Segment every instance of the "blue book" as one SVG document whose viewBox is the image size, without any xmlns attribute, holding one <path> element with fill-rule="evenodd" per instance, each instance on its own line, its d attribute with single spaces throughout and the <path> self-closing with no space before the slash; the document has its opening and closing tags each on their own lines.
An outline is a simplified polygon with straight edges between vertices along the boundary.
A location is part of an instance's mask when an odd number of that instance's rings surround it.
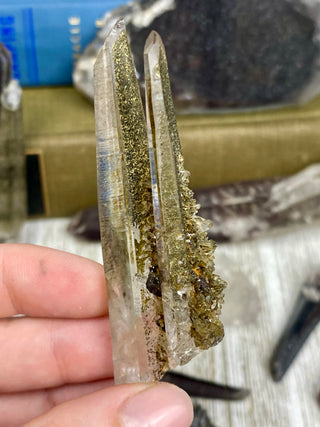
<svg viewBox="0 0 320 427">
<path fill-rule="evenodd" d="M 14 77 L 18 79 L 23 86 L 54 85 L 71 84 L 73 65 L 88 43 L 94 39 L 96 32 L 95 22 L 103 16 L 106 12 L 122 5 L 126 0 L 95 0 L 91 1 L 83 0 L 50 0 L 11 0 L 10 3 L 0 0 L 0 39 L 12 53 Z"/>
</svg>

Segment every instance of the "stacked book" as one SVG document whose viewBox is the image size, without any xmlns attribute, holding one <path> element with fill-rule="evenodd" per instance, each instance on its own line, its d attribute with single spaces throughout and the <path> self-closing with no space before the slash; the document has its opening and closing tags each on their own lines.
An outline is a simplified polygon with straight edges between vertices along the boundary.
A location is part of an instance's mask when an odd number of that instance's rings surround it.
<svg viewBox="0 0 320 427">
<path fill-rule="evenodd" d="M 191 186 L 195 189 L 239 181 L 267 178 L 292 174 L 313 163 L 320 162 L 320 98 L 316 98 L 306 105 L 285 107 L 276 109 L 194 115 L 178 115 L 178 124 L 186 169 L 191 172 Z M 74 214 L 78 210 L 96 204 L 96 161 L 93 105 L 70 87 L 32 89 L 24 89 L 23 102 L 24 128 L 28 170 L 29 192 L 29 210 L 31 214 L 38 214 L 46 216 L 65 216 Z"/>
</svg>

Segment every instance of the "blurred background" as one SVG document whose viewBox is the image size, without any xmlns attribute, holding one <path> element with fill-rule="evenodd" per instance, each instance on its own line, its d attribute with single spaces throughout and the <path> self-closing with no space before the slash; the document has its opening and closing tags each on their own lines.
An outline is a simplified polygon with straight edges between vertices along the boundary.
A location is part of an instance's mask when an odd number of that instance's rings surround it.
<svg viewBox="0 0 320 427">
<path fill-rule="evenodd" d="M 320 390 L 320 330 L 316 326 L 320 317 L 320 125 L 320 0 L 144 0 L 127 3 L 123 0 L 67 1 L 13 0 L 8 4 L 0 4 L 0 240 L 34 243 L 66 250 L 102 261 L 99 239 L 93 97 L 93 65 L 98 51 L 113 24 L 122 15 L 125 19 L 137 73 L 143 97 L 143 47 L 150 30 L 158 30 L 166 48 L 173 95 L 186 170 L 190 171 L 190 184 L 201 207 L 200 214 L 214 222 L 208 236 L 217 241 L 216 260 L 217 272 L 229 282 L 223 315 L 226 326 L 226 336 L 222 344 L 200 356 L 179 371 L 204 379 L 250 389 L 250 396 L 239 402 L 208 399 L 196 400 L 208 415 L 201 425 L 232 426 L 320 426 L 320 411 L 317 397 Z"/>
</svg>

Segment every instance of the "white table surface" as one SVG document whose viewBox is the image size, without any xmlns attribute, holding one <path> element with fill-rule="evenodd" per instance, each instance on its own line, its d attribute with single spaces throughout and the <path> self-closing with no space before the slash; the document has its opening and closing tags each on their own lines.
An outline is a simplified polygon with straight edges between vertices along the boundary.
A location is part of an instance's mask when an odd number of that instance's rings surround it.
<svg viewBox="0 0 320 427">
<path fill-rule="evenodd" d="M 287 231 L 280 234 L 244 243 L 219 245 L 216 251 L 216 263 L 219 274 L 230 281 L 230 286 L 226 292 L 226 306 L 224 315 L 226 326 L 224 339 L 221 344 L 197 357 L 186 366 L 178 369 L 183 372 L 235 386 L 243 386 L 251 389 L 251 396 L 244 401 L 234 402 L 200 400 L 201 404 L 205 407 L 217 427 L 320 427 L 320 408 L 316 402 L 316 396 L 320 389 L 320 326 L 316 328 L 294 362 L 284 379 L 279 383 L 273 383 L 268 370 L 269 358 L 294 304 L 302 283 L 312 270 L 320 267 L 320 224 L 306 228 Z M 71 252 L 102 262 L 101 248 L 99 243 L 94 243 L 75 238 L 65 231 L 70 219 L 56 219 L 34 220 L 26 222 L 18 238 L 19 242 L 38 244 Z"/>
</svg>

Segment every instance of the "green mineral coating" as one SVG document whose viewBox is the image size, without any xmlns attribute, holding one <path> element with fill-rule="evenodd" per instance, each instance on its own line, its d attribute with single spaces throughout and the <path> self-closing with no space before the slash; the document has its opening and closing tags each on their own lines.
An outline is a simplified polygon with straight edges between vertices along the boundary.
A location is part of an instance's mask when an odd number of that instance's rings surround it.
<svg viewBox="0 0 320 427">
<path fill-rule="evenodd" d="M 167 349 L 167 337 L 166 337 L 164 320 L 163 311 L 163 307 L 161 298 L 155 297 L 149 291 L 141 290 L 142 312 L 146 314 L 151 312 L 156 314 L 156 318 L 152 328 L 157 328 L 157 335 L 158 339 L 155 348 L 155 359 L 158 363 L 154 364 L 153 355 L 149 352 L 148 354 L 150 366 L 155 366 L 154 371 L 154 377 L 157 379 L 161 379 L 164 374 L 169 368 L 168 356 Z M 146 341 L 150 340 L 151 331 L 146 330 Z"/>
<path fill-rule="evenodd" d="M 188 261 L 186 257 L 185 243 L 181 238 L 181 234 L 183 231 L 183 224 L 181 220 L 180 203 L 180 194 L 179 187 L 173 185 L 176 179 L 176 173 L 174 169 L 175 164 L 172 164 L 171 156 L 172 156 L 171 152 L 163 150 L 162 157 L 163 164 L 162 169 L 161 188 L 162 204 L 161 209 L 165 212 L 166 222 L 165 226 L 166 234 L 165 238 L 167 243 L 168 256 L 170 265 L 170 277 L 172 285 L 174 286 L 176 290 L 180 290 L 188 279 L 189 274 L 188 269 Z M 164 114 L 160 116 L 160 133 L 167 130 L 168 125 L 166 115 Z M 165 202 L 169 200 L 169 204 Z M 164 135 L 163 140 L 167 135 Z"/>
<path fill-rule="evenodd" d="M 156 251 L 155 250 L 154 227 L 152 198 L 147 133 L 145 119 L 139 88 L 134 69 L 130 49 L 125 31 L 122 31 L 115 42 L 112 50 L 114 63 L 114 69 L 116 89 L 116 98 L 119 110 L 120 120 L 122 149 L 126 170 L 128 204 L 131 210 L 132 220 L 133 224 L 139 229 L 140 235 L 140 240 L 136 242 L 136 255 L 138 272 L 142 273 L 148 260 L 152 260 Z"/>
<path fill-rule="evenodd" d="M 223 291 L 225 284 L 214 272 L 214 255 L 215 243 L 208 240 L 206 232 L 202 230 L 200 218 L 196 216 L 197 208 L 184 167 L 171 92 L 166 59 L 164 51 L 161 47 L 159 58 L 159 71 L 162 81 L 166 114 L 161 119 L 163 130 L 168 126 L 176 161 L 176 174 L 178 178 L 179 196 L 182 208 L 183 223 L 186 239 L 186 248 L 188 260 L 181 260 L 181 241 L 176 240 L 175 231 L 170 229 L 170 210 L 167 211 L 169 221 L 167 237 L 170 241 L 170 259 L 176 262 L 171 262 L 171 275 L 172 285 L 179 289 L 182 282 L 191 281 L 192 287 L 189 302 L 190 315 L 192 324 L 191 333 L 196 345 L 203 350 L 219 342 L 223 337 L 223 326 L 219 319 L 223 297 Z M 143 273 L 147 265 L 156 266 L 157 261 L 150 174 L 147 136 L 144 113 L 130 51 L 125 31 L 122 31 L 115 43 L 113 49 L 114 68 L 116 88 L 116 97 L 119 110 L 120 120 L 122 149 L 126 170 L 128 204 L 131 210 L 133 224 L 139 229 L 140 239 L 136 243 L 136 258 L 139 273 Z M 165 371 L 167 360 L 165 334 L 160 321 L 158 327 L 159 340 L 156 351 L 156 356 L 161 366 L 161 370 Z M 142 312 L 150 311 L 151 298 L 144 295 L 142 301 Z M 164 183 L 163 190 L 168 197 L 172 190 L 171 186 Z M 156 306 L 157 312 L 163 316 L 162 307 Z M 196 270 L 200 275 L 191 273 Z M 201 280 L 209 286 L 203 286 Z M 174 208 L 171 213 L 176 216 Z M 157 297 L 152 296 L 153 302 Z M 174 217 L 171 224 L 175 224 Z M 184 261 L 178 264 L 177 260 Z"/>
<path fill-rule="evenodd" d="M 202 219 L 196 216 L 198 208 L 191 189 L 189 187 L 189 180 L 184 168 L 183 160 L 172 98 L 166 58 L 164 50 L 160 47 L 159 62 L 159 68 L 163 89 L 167 119 L 176 159 L 178 180 L 184 220 L 184 224 L 187 241 L 186 243 L 189 263 L 191 267 L 190 278 L 192 285 L 192 289 L 189 301 L 189 307 L 192 324 L 191 333 L 197 346 L 202 349 L 206 349 L 221 341 L 224 335 L 224 331 L 223 326 L 219 318 L 223 301 L 223 290 L 225 286 L 225 282 L 218 276 L 214 274 L 214 257 L 215 243 L 207 238 L 207 233 L 201 229 L 201 225 Z M 206 288 L 200 286 L 199 279 L 196 275 L 192 274 L 192 270 L 198 270 L 199 268 L 201 276 L 208 285 Z"/>
<path fill-rule="evenodd" d="M 135 241 L 135 248 L 138 274 L 144 274 L 149 267 L 157 265 L 157 257 L 152 198 L 148 143 L 145 119 L 139 88 L 125 31 L 122 31 L 117 39 L 112 49 L 116 90 L 116 99 L 119 111 L 120 121 L 122 151 L 124 158 L 127 187 L 127 201 L 132 216 L 131 220 L 138 229 L 140 234 L 139 239 Z M 164 326 L 164 322 L 162 300 L 142 288 L 141 295 L 142 312 L 144 316 L 153 316 L 156 312 L 156 320 L 150 324 L 150 330 L 145 322 L 145 336 L 150 348 L 155 347 L 154 354 L 148 352 L 150 366 L 154 366 L 154 377 L 160 379 L 168 369 L 167 341 Z M 158 340 L 154 344 L 153 340 Z"/>
</svg>

